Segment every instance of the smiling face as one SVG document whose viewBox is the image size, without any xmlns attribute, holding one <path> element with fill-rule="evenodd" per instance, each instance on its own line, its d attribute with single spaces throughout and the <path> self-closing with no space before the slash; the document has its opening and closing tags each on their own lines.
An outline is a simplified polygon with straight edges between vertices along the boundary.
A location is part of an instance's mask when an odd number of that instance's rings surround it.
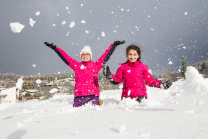
<svg viewBox="0 0 208 139">
<path fill-rule="evenodd" d="M 87 52 L 84 51 L 81 55 L 81 60 L 85 62 L 92 60 L 91 59 L 91 55 Z"/>
<path fill-rule="evenodd" d="M 136 62 L 139 57 L 139 56 L 136 50 L 132 49 L 130 49 L 127 54 L 126 56 L 129 61 L 132 62 Z"/>
</svg>

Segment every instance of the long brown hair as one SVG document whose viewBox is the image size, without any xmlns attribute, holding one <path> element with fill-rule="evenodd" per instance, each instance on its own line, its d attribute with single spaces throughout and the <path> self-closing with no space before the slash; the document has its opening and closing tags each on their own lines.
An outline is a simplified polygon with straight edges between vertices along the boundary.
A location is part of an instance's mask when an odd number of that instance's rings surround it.
<svg viewBox="0 0 208 139">
<path fill-rule="evenodd" d="M 136 50 L 139 56 L 138 60 L 142 59 L 141 58 L 141 49 L 140 48 L 141 46 L 133 44 L 129 45 L 126 49 L 126 56 L 131 49 Z"/>
</svg>

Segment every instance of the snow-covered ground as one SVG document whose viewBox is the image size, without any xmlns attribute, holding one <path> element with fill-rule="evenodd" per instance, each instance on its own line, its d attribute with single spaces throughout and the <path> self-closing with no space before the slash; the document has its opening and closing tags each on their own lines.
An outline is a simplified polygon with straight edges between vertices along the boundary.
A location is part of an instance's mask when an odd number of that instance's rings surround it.
<svg viewBox="0 0 208 139">
<path fill-rule="evenodd" d="M 147 87 L 148 97 L 143 103 L 139 104 L 131 99 L 125 99 L 120 102 L 121 90 L 111 90 L 101 92 L 101 99 L 105 102 L 102 106 L 94 107 L 89 103 L 85 106 L 78 108 L 73 108 L 73 95 L 57 95 L 53 98 L 46 100 L 33 100 L 22 103 L 11 105 L 5 103 L 0 105 L 0 139 L 46 139 L 44 138 L 52 139 L 67 139 L 71 138 L 82 139 L 110 139 L 138 139 L 208 139 L 208 80 L 201 77 L 201 75 L 192 67 L 188 67 L 186 74 L 186 81 L 181 80 L 175 81 L 168 90 L 164 90 L 157 88 Z"/>
</svg>

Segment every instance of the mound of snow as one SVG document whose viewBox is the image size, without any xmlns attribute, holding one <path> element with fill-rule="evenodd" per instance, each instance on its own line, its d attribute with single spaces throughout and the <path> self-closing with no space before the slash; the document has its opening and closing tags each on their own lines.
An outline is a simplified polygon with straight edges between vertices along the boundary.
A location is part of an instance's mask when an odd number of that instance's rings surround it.
<svg viewBox="0 0 208 139">
<path fill-rule="evenodd" d="M 13 32 L 16 33 L 20 33 L 24 27 L 26 25 L 23 25 L 18 22 L 13 22 L 15 23 L 10 23 L 10 27 Z"/>
<path fill-rule="evenodd" d="M 188 69 L 187 70 L 185 74 L 186 78 L 183 88 L 183 91 L 188 94 L 190 95 L 190 94 L 194 95 L 192 94 L 203 94 L 208 92 L 208 81 L 203 78 L 201 74 L 199 74 L 198 70 L 195 68 L 191 66 L 190 66 L 186 68 Z"/>
<path fill-rule="evenodd" d="M 24 81 L 23 80 L 22 78 L 19 78 L 16 84 L 16 88 L 21 89 L 22 89 L 22 85 Z"/>
<path fill-rule="evenodd" d="M 56 88 L 54 88 L 50 90 L 49 93 L 55 93 L 59 90 Z"/>
</svg>

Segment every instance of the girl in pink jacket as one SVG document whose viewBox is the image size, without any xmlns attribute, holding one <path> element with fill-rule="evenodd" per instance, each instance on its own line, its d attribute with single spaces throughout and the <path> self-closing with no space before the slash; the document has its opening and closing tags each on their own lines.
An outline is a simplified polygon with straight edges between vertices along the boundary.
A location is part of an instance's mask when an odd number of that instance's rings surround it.
<svg viewBox="0 0 208 139">
<path fill-rule="evenodd" d="M 147 95 L 146 88 L 145 84 L 149 86 L 162 88 L 166 89 L 170 87 L 172 83 L 169 81 L 162 82 L 158 80 L 153 78 L 149 72 L 149 70 L 147 66 L 140 61 L 141 57 L 141 51 L 139 47 L 135 45 L 131 45 L 126 48 L 126 56 L 128 60 L 119 67 L 115 75 L 111 74 L 109 67 L 105 68 L 104 67 L 103 74 L 107 77 L 105 78 L 109 79 L 112 84 L 117 84 L 123 82 L 123 86 L 121 99 L 129 97 L 132 98 L 136 98 L 136 101 L 141 102 L 143 98 L 147 98 Z"/>
<path fill-rule="evenodd" d="M 91 101 L 93 105 L 99 105 L 99 98 L 100 94 L 98 80 L 98 73 L 103 66 L 110 58 L 110 57 L 118 45 L 125 43 L 125 41 L 115 41 L 113 45 L 112 43 L 109 47 L 100 58 L 96 61 L 91 61 L 92 57 L 91 47 L 89 46 L 84 46 L 84 47 L 81 52 L 80 55 L 82 62 L 79 62 L 75 60 L 68 55 L 60 48 L 53 44 L 54 43 L 50 44 L 46 42 L 44 44 L 53 49 L 65 63 L 75 71 L 75 78 L 74 97 L 75 95 L 73 107 L 78 107 L 83 105 Z"/>
</svg>

